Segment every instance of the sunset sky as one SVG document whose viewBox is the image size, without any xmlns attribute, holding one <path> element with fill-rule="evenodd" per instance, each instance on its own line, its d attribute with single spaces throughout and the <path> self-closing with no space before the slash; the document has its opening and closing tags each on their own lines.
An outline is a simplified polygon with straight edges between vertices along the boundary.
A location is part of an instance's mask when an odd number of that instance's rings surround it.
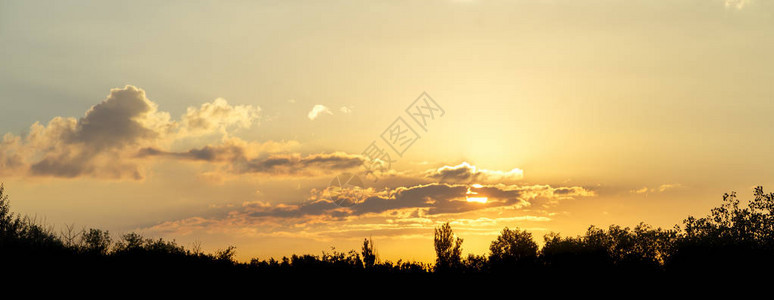
<svg viewBox="0 0 774 300">
<path fill-rule="evenodd" d="M 198 241 L 207 252 L 235 244 L 239 260 L 359 248 L 364 237 L 372 237 L 382 260 L 433 261 L 432 229 L 447 220 L 463 242 L 463 253 L 484 254 L 502 227 L 528 229 L 540 243 L 545 233 L 580 234 L 591 224 L 633 226 L 640 222 L 670 228 L 689 215 L 704 215 L 728 192 L 737 191 L 742 199 L 749 199 L 754 186 L 774 187 L 774 0 L 655 0 L 377 1 L 0 1 L 0 182 L 4 183 L 14 211 L 32 216 L 60 230 L 66 224 L 107 229 L 116 237 L 129 231 L 174 240 L 187 248 Z M 341 207 L 331 202 L 329 184 L 341 173 L 357 174 L 365 184 L 357 204 Z M 395 121 L 418 136 L 401 155 L 386 142 Z M 363 167 L 375 162 L 363 152 L 373 143 L 394 160 L 373 179 Z M 434 111 L 425 120 L 409 113 L 428 98 Z M 487 201 L 466 201 L 472 194 Z"/>
</svg>

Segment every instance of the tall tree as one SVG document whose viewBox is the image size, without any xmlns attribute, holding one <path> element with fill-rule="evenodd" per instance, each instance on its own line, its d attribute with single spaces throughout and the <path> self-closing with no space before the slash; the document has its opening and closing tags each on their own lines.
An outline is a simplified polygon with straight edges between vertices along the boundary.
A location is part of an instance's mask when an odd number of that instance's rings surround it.
<svg viewBox="0 0 774 300">
<path fill-rule="evenodd" d="M 374 244 L 372 239 L 364 239 L 364 241 L 361 252 L 363 259 L 363 261 L 365 268 L 371 268 L 375 265 L 376 259 L 376 255 L 374 247 Z"/>
<path fill-rule="evenodd" d="M 441 271 L 452 269 L 461 265 L 461 253 L 462 249 L 461 247 L 463 239 L 454 236 L 454 234 L 448 222 L 447 222 L 434 230 L 434 244 L 437 257 L 436 262 L 436 270 Z"/>
</svg>

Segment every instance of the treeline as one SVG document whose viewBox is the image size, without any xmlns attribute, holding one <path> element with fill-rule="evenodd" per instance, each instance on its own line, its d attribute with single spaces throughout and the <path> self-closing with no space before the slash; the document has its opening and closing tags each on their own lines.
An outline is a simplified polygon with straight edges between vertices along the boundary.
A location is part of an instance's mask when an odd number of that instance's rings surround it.
<svg viewBox="0 0 774 300">
<path fill-rule="evenodd" d="M 505 228 L 490 246 L 488 255 L 461 257 L 462 239 L 454 237 L 452 230 L 448 223 L 435 230 L 435 246 L 437 257 L 434 271 L 439 272 L 488 273 L 573 275 L 624 274 L 657 275 L 670 274 L 680 275 L 688 273 L 702 275 L 757 273 L 774 267 L 774 193 L 764 193 L 763 187 L 755 187 L 753 199 L 742 206 L 734 192 L 724 195 L 721 205 L 712 209 L 708 216 L 699 218 L 691 216 L 683 220 L 682 226 L 676 225 L 670 229 L 655 228 L 642 222 L 634 228 L 611 225 L 606 230 L 591 225 L 583 236 L 563 237 L 556 232 L 543 236 L 544 245 L 540 249 L 531 233 L 523 230 Z"/>
<path fill-rule="evenodd" d="M 84 276 L 94 279 L 95 274 L 107 278 L 124 278 L 139 275 L 153 277 L 198 279 L 207 281 L 224 279 L 235 280 L 268 279 L 275 280 L 279 279 L 294 280 L 300 277 L 314 277 L 326 274 L 381 274 L 387 276 L 402 274 L 419 278 L 425 277 L 432 273 L 432 265 L 400 260 L 396 262 L 378 262 L 373 241 L 366 239 L 360 251 L 341 252 L 334 249 L 323 251 L 321 255 L 293 255 L 279 259 L 272 258 L 267 260 L 253 259 L 249 262 L 239 262 L 234 259 L 236 248 L 231 246 L 213 253 L 204 253 L 197 244 L 188 248 L 169 240 L 146 238 L 136 233 L 123 234 L 115 240 L 108 231 L 92 228 L 77 230 L 72 226 L 66 226 L 61 232 L 56 232 L 53 226 L 46 226 L 27 216 L 21 216 L 10 211 L 10 204 L 4 186 L 0 183 L 0 273 L 22 274 L 29 273 L 65 278 Z M 336 277 L 320 277 L 315 280 L 332 280 Z"/>
<path fill-rule="evenodd" d="M 172 241 L 145 238 L 135 233 L 124 234 L 114 241 L 108 232 L 98 229 L 73 230 L 72 226 L 59 233 L 30 219 L 11 213 L 8 198 L 0 184 L 0 267 L 21 272 L 45 271 L 51 274 L 93 274 L 161 276 L 183 276 L 187 278 L 304 278 L 326 278 L 331 281 L 337 276 L 394 278 L 402 276 L 418 279 L 432 279 L 453 277 L 480 278 L 495 275 L 500 277 L 573 276 L 605 275 L 614 277 L 621 275 L 653 275 L 737 273 L 760 269 L 770 269 L 774 264 L 774 193 L 764 193 L 762 186 L 754 189 L 754 199 L 742 206 L 735 193 L 725 194 L 721 205 L 711 210 L 708 216 L 699 218 L 691 217 L 670 229 L 655 228 L 643 223 L 632 228 L 613 225 L 605 229 L 592 226 L 581 236 L 563 237 L 554 232 L 543 236 L 544 245 L 540 248 L 532 234 L 524 230 L 505 228 L 491 244 L 487 254 L 462 256 L 463 239 L 455 235 L 449 223 L 443 224 L 434 230 L 434 245 L 437 257 L 435 264 L 379 261 L 372 240 L 365 239 L 361 249 L 342 252 L 333 249 L 320 255 L 294 255 L 277 260 L 273 258 L 266 260 L 254 259 L 249 262 L 234 261 L 235 248 L 231 247 L 212 253 L 204 253 L 195 246 L 188 249 Z"/>
</svg>

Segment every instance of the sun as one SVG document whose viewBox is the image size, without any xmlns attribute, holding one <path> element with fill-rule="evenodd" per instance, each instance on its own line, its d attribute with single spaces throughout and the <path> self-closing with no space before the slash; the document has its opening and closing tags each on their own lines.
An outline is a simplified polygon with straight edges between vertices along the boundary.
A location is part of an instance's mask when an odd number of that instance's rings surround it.
<svg viewBox="0 0 774 300">
<path fill-rule="evenodd" d="M 485 203 L 488 201 L 488 197 L 476 196 L 474 196 L 479 194 L 477 192 L 473 192 L 469 186 L 466 193 L 466 198 L 467 202 L 470 202 Z M 473 184 L 472 187 L 476 188 L 480 188 L 484 186 L 477 184 Z"/>
<path fill-rule="evenodd" d="M 486 203 L 488 199 L 487 197 L 466 197 L 467 201 L 470 202 Z"/>
</svg>

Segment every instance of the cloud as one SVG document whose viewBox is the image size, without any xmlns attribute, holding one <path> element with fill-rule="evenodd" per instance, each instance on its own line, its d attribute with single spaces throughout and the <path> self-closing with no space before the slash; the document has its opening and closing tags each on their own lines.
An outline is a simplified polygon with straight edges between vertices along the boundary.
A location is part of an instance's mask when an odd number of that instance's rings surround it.
<svg viewBox="0 0 774 300">
<path fill-rule="evenodd" d="M 247 105 L 239 105 L 235 106 L 229 105 L 225 99 L 218 98 L 211 103 L 203 103 L 200 108 L 193 107 L 189 107 L 186 112 L 181 118 L 181 134 L 188 135 L 200 135 L 209 134 L 215 132 L 226 134 L 229 129 L 244 128 L 250 128 L 255 121 L 260 118 L 260 107 Z"/>
<path fill-rule="evenodd" d="M 460 164 L 455 166 L 444 166 L 437 169 L 433 169 L 425 171 L 425 177 L 431 179 L 441 182 L 456 183 L 488 183 L 516 181 L 517 180 L 523 179 L 523 170 L 516 168 L 506 172 L 480 169 L 466 162 Z"/>
<path fill-rule="evenodd" d="M 208 231 L 235 232 L 242 235 L 249 231 L 252 236 L 278 236 L 315 239 L 356 237 L 360 238 L 376 232 L 385 236 L 427 236 L 421 231 L 430 229 L 441 221 L 452 220 L 466 231 L 497 234 L 503 223 L 513 226 L 513 222 L 546 222 L 551 220 L 550 213 L 542 211 L 543 207 L 555 205 L 557 201 L 596 195 L 593 191 L 580 187 L 553 187 L 545 185 L 524 186 L 499 184 L 470 186 L 466 185 L 433 183 L 380 190 L 367 189 L 361 202 L 351 207 L 339 207 L 325 197 L 326 191 L 315 189 L 311 191 L 308 202 L 297 204 L 272 204 L 261 201 L 245 202 L 241 207 L 226 214 L 207 218 L 199 216 L 164 222 L 144 230 L 178 234 L 204 230 Z M 466 202 L 464 197 L 469 188 L 474 188 L 479 194 L 489 196 L 489 201 L 485 203 Z"/>
<path fill-rule="evenodd" d="M 331 110 L 327 107 L 323 105 L 318 104 L 313 107 L 311 111 L 307 115 L 310 120 L 315 120 L 321 113 L 333 114 Z"/>
<path fill-rule="evenodd" d="M 140 149 L 137 156 L 140 157 L 163 156 L 188 160 L 213 162 L 238 160 L 243 158 L 245 149 L 236 145 L 230 144 L 226 144 L 222 145 L 209 145 L 199 148 L 193 149 L 183 152 L 174 152 L 166 151 L 156 148 L 151 147 Z"/>
<path fill-rule="evenodd" d="M 137 157 L 151 157 L 156 156 L 194 161 L 201 161 L 215 163 L 225 163 L 225 171 L 238 174 L 253 173 L 260 173 L 278 175 L 291 175 L 310 176 L 334 173 L 362 166 L 364 160 L 361 156 L 348 154 L 342 152 L 311 154 L 304 156 L 296 153 L 286 154 L 274 154 L 264 157 L 248 157 L 249 149 L 249 144 L 238 139 L 232 139 L 221 145 L 210 145 L 181 152 L 172 152 L 150 147 L 138 150 Z"/>
<path fill-rule="evenodd" d="M 680 184 L 663 184 L 659 186 L 652 188 L 648 188 L 647 186 L 637 189 L 631 190 L 630 193 L 637 194 L 657 193 L 661 193 L 677 189 L 682 187 L 682 185 Z"/>
<path fill-rule="evenodd" d="M 306 154 L 292 152 L 299 142 L 248 142 L 230 135 L 233 131 L 251 127 L 260 117 L 260 107 L 247 105 L 231 105 L 221 97 L 197 107 L 191 107 L 177 120 L 172 120 L 169 113 L 158 110 L 158 105 L 148 99 L 142 89 L 129 85 L 120 89 L 112 89 L 106 99 L 89 109 L 82 118 L 55 117 L 47 124 L 34 123 L 28 135 L 22 137 L 7 133 L 0 142 L 0 176 L 42 176 L 72 178 L 83 176 L 112 179 L 142 179 L 147 165 L 152 158 L 163 158 L 191 162 L 209 163 L 216 167 L 201 175 L 210 178 L 234 178 L 227 175 L 250 174 L 262 174 L 305 177 L 335 174 L 360 167 L 365 162 L 361 156 L 339 152 Z M 524 173 L 517 168 L 507 172 L 479 169 L 467 163 L 454 166 L 446 166 L 419 174 L 404 174 L 390 169 L 384 181 L 403 186 L 429 183 L 435 181 L 445 183 L 498 183 L 521 179 Z M 210 141 L 212 136 L 220 136 L 220 143 L 201 143 L 204 136 Z M 190 145 L 187 150 L 171 150 L 176 143 L 178 149 L 185 145 Z"/>
<path fill-rule="evenodd" d="M 157 149 L 181 139 L 218 133 L 227 139 L 229 131 L 241 128 L 249 128 L 259 117 L 260 108 L 256 106 L 230 106 L 226 100 L 219 98 L 210 103 L 188 109 L 178 122 L 171 120 L 169 113 L 158 110 L 158 105 L 147 98 L 144 90 L 128 85 L 123 88 L 111 90 L 106 99 L 90 108 L 82 118 L 56 117 L 44 125 L 37 122 L 30 127 L 29 133 L 24 138 L 7 133 L 0 144 L 0 174 L 22 176 L 45 176 L 71 178 L 85 176 L 100 178 L 120 179 L 124 178 L 143 179 L 143 167 L 137 158 L 154 154 L 172 154 Z M 206 146 L 200 149 L 188 151 L 187 155 L 194 157 L 218 156 L 220 152 L 236 149 L 223 146 Z M 144 154 L 138 157 L 137 152 Z"/>
<path fill-rule="evenodd" d="M 251 217 L 278 217 L 282 218 L 325 215 L 330 216 L 358 216 L 368 214 L 379 214 L 395 210 L 414 209 L 423 209 L 427 215 L 432 215 L 456 213 L 502 207 L 519 208 L 535 205 L 540 205 L 553 203 L 549 201 L 571 199 L 577 197 L 586 197 L 596 195 L 593 191 L 580 187 L 553 187 L 546 185 L 523 186 L 498 184 L 494 185 L 480 185 L 472 186 L 456 184 L 441 184 L 434 183 L 405 187 L 400 187 L 377 191 L 373 189 L 364 189 L 363 196 L 357 204 L 350 207 L 338 207 L 327 196 L 327 190 L 312 190 L 310 198 L 308 202 L 293 206 L 285 205 L 274 207 L 265 205 L 256 210 L 249 212 Z M 473 188 L 479 195 L 488 197 L 487 203 L 470 202 L 466 201 L 466 193 Z"/>
<path fill-rule="evenodd" d="M 298 146 L 298 142 L 247 142 L 231 135 L 236 130 L 249 128 L 260 119 L 260 107 L 248 105 L 230 105 L 225 99 L 219 98 L 197 107 L 189 107 L 178 120 L 171 120 L 169 113 L 159 111 L 157 104 L 149 100 L 143 90 L 129 85 L 120 89 L 112 89 L 105 100 L 89 109 L 81 119 L 56 117 L 45 125 L 33 123 L 26 138 L 7 133 L 0 142 L 0 175 L 41 176 L 71 178 L 86 176 L 97 178 L 120 179 L 128 178 L 138 180 L 144 177 L 144 168 L 150 158 L 163 158 L 194 162 L 205 162 L 214 164 L 217 168 L 208 174 L 260 174 L 306 176 L 314 176 L 347 170 L 360 166 L 364 162 L 360 156 L 337 152 L 333 153 L 301 154 L 290 151 Z M 193 146 L 186 150 L 169 150 L 172 145 L 195 145 L 204 142 L 204 146 Z M 220 143 L 208 143 L 213 137 L 220 137 Z"/>
<path fill-rule="evenodd" d="M 274 155 L 264 158 L 247 160 L 236 166 L 238 173 L 258 173 L 308 175 L 336 173 L 342 171 L 358 167 L 364 162 L 362 156 L 348 154 L 340 152 L 324 154 L 325 153 L 302 156 L 298 154 Z"/>
<path fill-rule="evenodd" d="M 682 186 L 681 184 L 663 184 L 658 187 L 658 191 L 660 192 L 664 192 L 670 190 L 672 190 L 678 188 Z"/>
<path fill-rule="evenodd" d="M 113 89 L 105 100 L 89 109 L 81 119 L 56 117 L 45 126 L 38 123 L 33 124 L 21 148 L 29 153 L 24 160 L 30 160 L 29 174 L 37 176 L 74 177 L 85 175 L 97 177 L 119 178 L 130 177 L 136 179 L 142 178 L 139 167 L 131 162 L 120 160 L 124 155 L 124 150 L 128 148 L 151 143 L 162 135 L 170 116 L 166 113 L 158 112 L 155 104 L 147 99 L 143 90 L 130 86 L 120 89 Z"/>
<path fill-rule="evenodd" d="M 352 108 L 350 107 L 344 106 L 339 109 L 342 113 L 349 114 L 347 113 L 352 113 Z"/>
<path fill-rule="evenodd" d="M 749 0 L 725 0 L 725 7 L 728 8 L 742 9 L 743 8 L 747 5 L 753 1 Z"/>
<path fill-rule="evenodd" d="M 63 137 L 77 143 L 82 143 L 98 150 L 106 148 L 118 148 L 145 140 L 150 140 L 156 138 L 161 134 L 157 131 L 169 118 L 168 114 L 158 113 L 156 104 L 147 99 L 144 91 L 128 85 L 123 89 L 113 89 L 107 99 L 91 108 L 84 117 L 79 120 L 73 130 Z"/>
<path fill-rule="evenodd" d="M 0 175 L 4 175 L 4 172 L 13 172 L 22 167 L 24 165 L 22 156 L 19 154 L 19 150 L 21 143 L 21 138 L 10 134 L 5 134 L 0 142 Z"/>
<path fill-rule="evenodd" d="M 638 189 L 632 190 L 631 189 L 630 193 L 641 194 L 647 193 L 649 190 L 649 188 L 647 187 L 643 187 Z"/>
</svg>

